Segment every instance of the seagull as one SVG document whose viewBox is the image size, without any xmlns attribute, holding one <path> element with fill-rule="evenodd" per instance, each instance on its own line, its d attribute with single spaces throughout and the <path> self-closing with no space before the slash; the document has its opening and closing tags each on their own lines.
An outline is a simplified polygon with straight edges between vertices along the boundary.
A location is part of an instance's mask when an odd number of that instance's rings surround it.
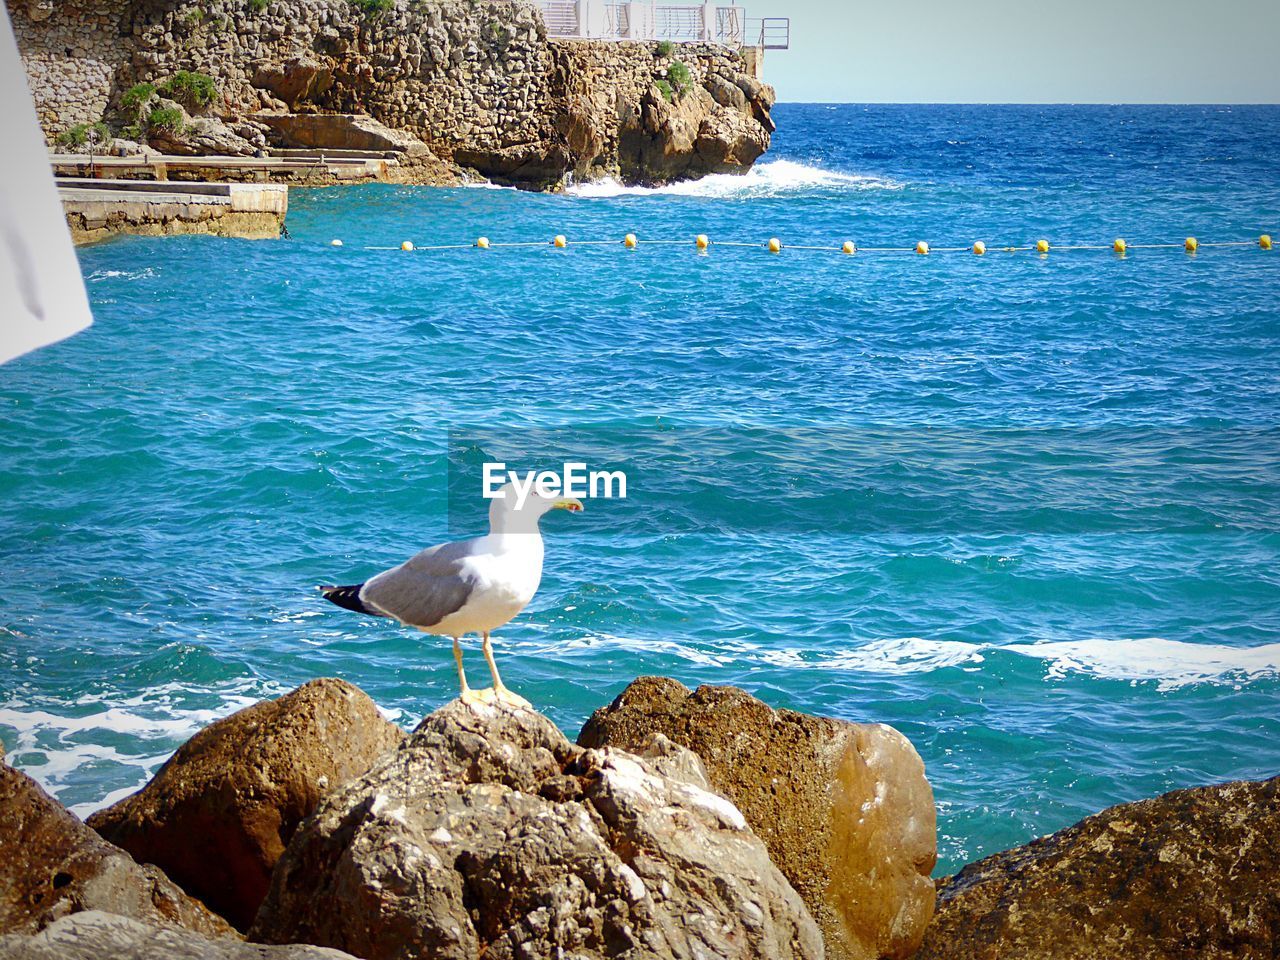
<svg viewBox="0 0 1280 960">
<path fill-rule="evenodd" d="M 356 585 L 320 587 L 324 598 L 343 608 L 364 614 L 390 618 L 430 634 L 452 638 L 463 703 L 478 704 L 493 700 L 517 708 L 531 708 L 530 703 L 505 686 L 494 662 L 490 633 L 514 619 L 529 603 L 540 586 L 544 549 L 538 520 L 553 509 L 582 512 L 581 500 L 568 496 L 546 498 L 531 489 L 522 503 L 513 484 L 508 483 L 490 503 L 488 535 L 426 548 L 401 564 Z M 462 661 L 461 637 L 474 632 L 483 637 L 483 651 L 494 682 L 491 690 L 472 690 L 468 685 Z"/>
</svg>

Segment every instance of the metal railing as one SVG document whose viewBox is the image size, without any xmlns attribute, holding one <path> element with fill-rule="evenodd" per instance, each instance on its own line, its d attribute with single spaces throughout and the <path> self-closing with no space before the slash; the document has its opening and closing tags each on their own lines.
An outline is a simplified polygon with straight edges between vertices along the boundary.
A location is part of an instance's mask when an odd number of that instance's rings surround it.
<svg viewBox="0 0 1280 960">
<path fill-rule="evenodd" d="M 555 38 L 575 38 L 586 37 L 610 40 L 665 40 L 683 43 L 712 42 L 735 48 L 758 46 L 768 49 L 788 49 L 790 18 L 747 18 L 745 8 L 737 5 L 709 7 L 702 5 L 655 4 L 650 2 L 619 2 L 615 0 L 534 0 L 542 13 L 548 36 Z"/>
<path fill-rule="evenodd" d="M 714 37 L 715 41 L 731 47 L 742 47 L 745 39 L 745 12 L 743 8 L 734 6 L 716 8 L 714 26 Z"/>
<path fill-rule="evenodd" d="M 542 12 L 548 35 L 554 37 L 570 37 L 579 35 L 578 3 L 574 0 L 539 0 L 538 5 Z"/>
<path fill-rule="evenodd" d="M 746 43 L 766 49 L 784 50 L 789 48 L 790 17 L 779 17 L 777 18 L 754 18 L 746 20 Z"/>
<path fill-rule="evenodd" d="M 688 6 L 655 6 L 654 38 L 682 42 L 696 42 L 703 39 L 701 8 Z"/>
<path fill-rule="evenodd" d="M 630 3 L 607 3 L 605 7 L 607 36 L 620 38 L 629 37 L 631 33 L 630 14 Z"/>
</svg>

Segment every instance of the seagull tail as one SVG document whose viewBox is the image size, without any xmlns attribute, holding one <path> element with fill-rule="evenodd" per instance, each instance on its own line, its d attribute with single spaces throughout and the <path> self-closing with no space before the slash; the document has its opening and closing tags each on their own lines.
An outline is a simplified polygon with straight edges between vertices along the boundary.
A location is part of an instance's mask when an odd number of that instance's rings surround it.
<svg viewBox="0 0 1280 960">
<path fill-rule="evenodd" d="M 319 588 L 324 598 L 341 607 L 359 613 L 377 616 L 382 615 L 364 605 L 359 595 L 364 583 L 344 586 L 323 586 Z"/>
</svg>

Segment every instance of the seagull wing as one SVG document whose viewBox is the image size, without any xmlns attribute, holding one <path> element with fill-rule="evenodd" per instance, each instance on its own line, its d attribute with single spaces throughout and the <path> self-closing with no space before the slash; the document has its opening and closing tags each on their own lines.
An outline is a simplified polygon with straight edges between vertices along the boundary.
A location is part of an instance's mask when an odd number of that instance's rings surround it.
<svg viewBox="0 0 1280 960">
<path fill-rule="evenodd" d="M 362 586 L 359 596 L 363 603 L 410 626 L 431 628 L 464 606 L 474 587 L 473 578 L 464 567 L 464 561 L 477 552 L 475 539 L 442 544 L 422 551 L 403 563 L 371 578 Z"/>
</svg>

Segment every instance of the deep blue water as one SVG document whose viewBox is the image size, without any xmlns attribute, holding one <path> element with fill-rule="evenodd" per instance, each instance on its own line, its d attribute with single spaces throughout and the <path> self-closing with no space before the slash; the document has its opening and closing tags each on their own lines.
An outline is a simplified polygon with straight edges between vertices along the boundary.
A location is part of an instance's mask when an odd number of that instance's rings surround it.
<svg viewBox="0 0 1280 960">
<path fill-rule="evenodd" d="M 0 369 L 0 733 L 11 759 L 83 812 L 134 787 L 203 722 L 321 674 L 350 678 L 407 726 L 457 691 L 448 644 L 323 604 L 314 584 L 357 581 L 454 532 L 482 530 L 485 504 L 445 485 L 497 448 L 525 466 L 574 446 L 631 470 L 627 502 L 591 501 L 584 515 L 549 518 L 546 574 L 534 605 L 496 638 L 505 679 L 570 731 L 639 673 L 744 686 L 776 706 L 897 725 L 923 755 L 940 806 L 940 871 L 1064 826 L 1107 805 L 1189 784 L 1280 773 L 1280 254 L 1248 246 L 1111 252 L 1060 250 L 1074 244 L 1248 241 L 1280 230 L 1280 108 L 778 106 L 775 147 L 752 174 L 649 192 L 594 185 L 570 195 L 374 186 L 290 193 L 289 242 L 125 238 L 80 251 L 97 322 L 88 332 Z M 1051 254 L 837 253 L 692 246 L 699 231 L 719 240 L 878 247 L 1054 244 Z M 400 252 L 364 247 L 546 239 L 567 234 L 570 247 Z M 579 244 L 638 233 L 640 250 Z"/>
</svg>

